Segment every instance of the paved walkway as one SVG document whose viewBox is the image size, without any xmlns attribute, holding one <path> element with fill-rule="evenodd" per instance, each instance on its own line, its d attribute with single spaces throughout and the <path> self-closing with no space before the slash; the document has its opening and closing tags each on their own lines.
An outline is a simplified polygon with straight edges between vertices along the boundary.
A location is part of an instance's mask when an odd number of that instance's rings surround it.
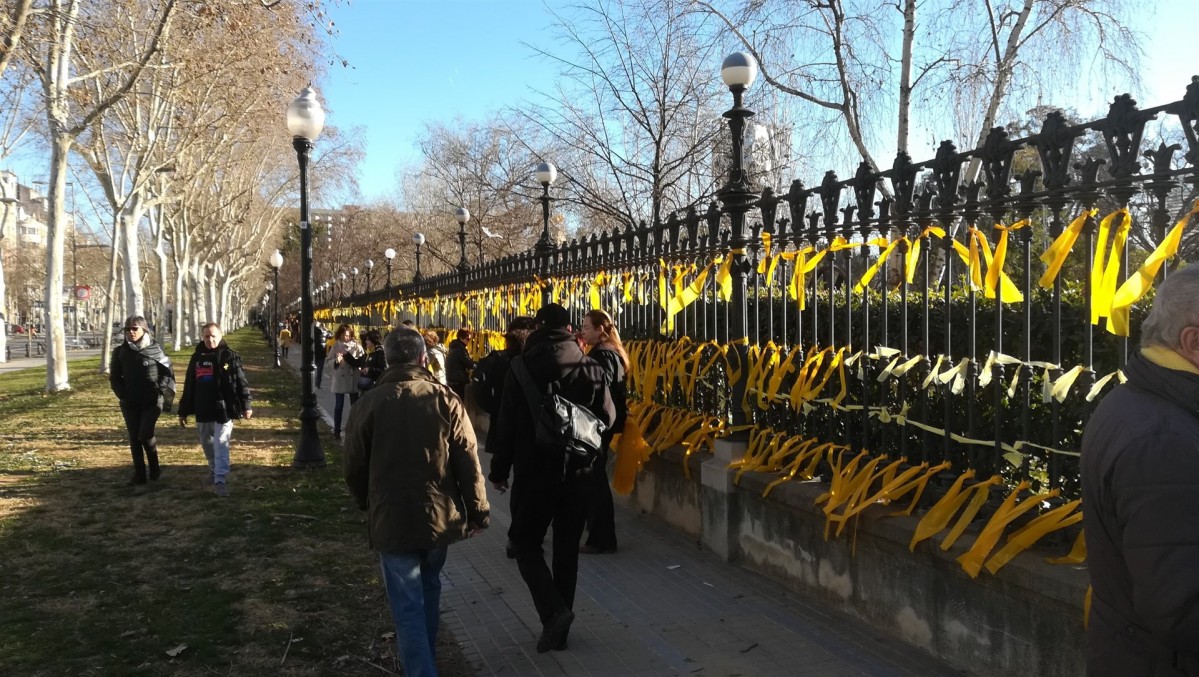
<svg viewBox="0 0 1199 677">
<path fill-rule="evenodd" d="M 616 555 L 581 556 L 578 591 L 568 650 L 538 654 L 534 649 L 541 625 L 514 561 L 506 558 L 503 551 L 510 520 L 507 497 L 490 490 L 491 527 L 483 536 L 452 546 L 444 572 L 442 616 L 479 675 L 602 675 L 606 677 L 633 675 L 796 675 L 954 675 L 965 674 L 842 613 L 756 574 L 727 563 L 699 547 L 694 540 L 651 517 L 640 515 L 618 502 L 616 516 L 620 550 Z M 317 395 L 324 419 L 331 425 L 332 398 L 328 377 Z M 293 347 L 287 361 L 298 372 L 300 349 Z M 486 473 L 489 456 L 481 454 Z"/>
</svg>

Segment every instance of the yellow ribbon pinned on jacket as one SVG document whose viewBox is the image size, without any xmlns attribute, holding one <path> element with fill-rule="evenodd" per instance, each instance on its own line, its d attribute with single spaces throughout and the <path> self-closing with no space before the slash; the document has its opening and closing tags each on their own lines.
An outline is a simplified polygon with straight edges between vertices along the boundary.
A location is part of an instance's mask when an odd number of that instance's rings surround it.
<svg viewBox="0 0 1199 677">
<path fill-rule="evenodd" d="M 1197 200 L 1190 211 L 1177 222 L 1158 246 L 1150 255 L 1139 269 L 1123 283 L 1113 297 L 1107 325 L 1108 331 L 1120 336 L 1129 336 L 1130 309 L 1133 304 L 1140 300 L 1153 285 L 1153 281 L 1164 262 L 1176 255 L 1185 229 L 1192 217 L 1199 213 L 1199 200 Z"/>
<path fill-rule="evenodd" d="M 1097 217 L 1098 209 L 1091 209 L 1075 218 L 1040 257 L 1041 261 L 1047 265 L 1047 269 L 1039 281 L 1041 287 L 1047 289 L 1052 288 L 1067 257 L 1089 219 Z"/>
</svg>

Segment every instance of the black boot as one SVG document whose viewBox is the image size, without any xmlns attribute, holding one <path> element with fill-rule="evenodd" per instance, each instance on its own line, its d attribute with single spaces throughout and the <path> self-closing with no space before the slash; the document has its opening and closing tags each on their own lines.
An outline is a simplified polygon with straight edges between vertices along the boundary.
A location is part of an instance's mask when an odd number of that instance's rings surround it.
<svg viewBox="0 0 1199 677">
<path fill-rule="evenodd" d="M 147 480 L 147 472 L 145 460 L 139 443 L 136 449 L 131 450 L 134 469 L 134 473 L 128 484 L 135 485 L 146 484 Z"/>
<path fill-rule="evenodd" d="M 148 468 L 148 476 L 149 480 L 158 480 L 161 475 L 161 470 L 156 447 L 152 447 L 151 450 L 147 450 Z"/>
</svg>

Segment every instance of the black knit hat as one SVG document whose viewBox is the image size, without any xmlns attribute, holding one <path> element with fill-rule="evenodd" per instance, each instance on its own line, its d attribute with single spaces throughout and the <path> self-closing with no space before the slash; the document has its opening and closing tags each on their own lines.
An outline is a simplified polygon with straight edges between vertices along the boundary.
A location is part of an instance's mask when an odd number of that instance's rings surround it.
<svg viewBox="0 0 1199 677">
<path fill-rule="evenodd" d="M 554 303 L 550 303 L 545 305 L 536 312 L 535 321 L 545 328 L 564 328 L 571 325 L 571 319 L 568 311 L 561 305 Z"/>
</svg>

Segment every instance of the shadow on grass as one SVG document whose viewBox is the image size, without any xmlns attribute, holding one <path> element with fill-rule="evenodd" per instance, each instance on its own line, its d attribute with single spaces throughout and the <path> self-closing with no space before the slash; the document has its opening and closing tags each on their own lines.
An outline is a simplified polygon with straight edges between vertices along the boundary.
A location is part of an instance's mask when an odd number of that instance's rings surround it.
<svg viewBox="0 0 1199 677">
<path fill-rule="evenodd" d="M 204 484 L 207 471 L 192 422 L 183 430 L 174 415 L 163 415 L 158 428 L 163 477 L 147 486 L 128 486 L 131 467 L 121 417 L 105 380 L 78 378 L 70 396 L 14 395 L 0 405 L 0 620 L 0 675 L 114 674 L 375 675 L 399 671 L 376 556 L 366 548 L 364 515 L 351 504 L 341 478 L 339 449 L 327 445 L 327 468 L 301 472 L 289 468 L 298 431 L 298 382 L 293 371 L 267 368 L 269 351 L 241 331 L 229 338 L 239 339 L 256 397 L 254 419 L 235 423 L 228 499 L 215 497 Z M 472 674 L 459 649 L 446 632 L 438 655 L 443 676 Z M 186 358 L 177 359 L 177 376 L 186 366 Z"/>
</svg>

